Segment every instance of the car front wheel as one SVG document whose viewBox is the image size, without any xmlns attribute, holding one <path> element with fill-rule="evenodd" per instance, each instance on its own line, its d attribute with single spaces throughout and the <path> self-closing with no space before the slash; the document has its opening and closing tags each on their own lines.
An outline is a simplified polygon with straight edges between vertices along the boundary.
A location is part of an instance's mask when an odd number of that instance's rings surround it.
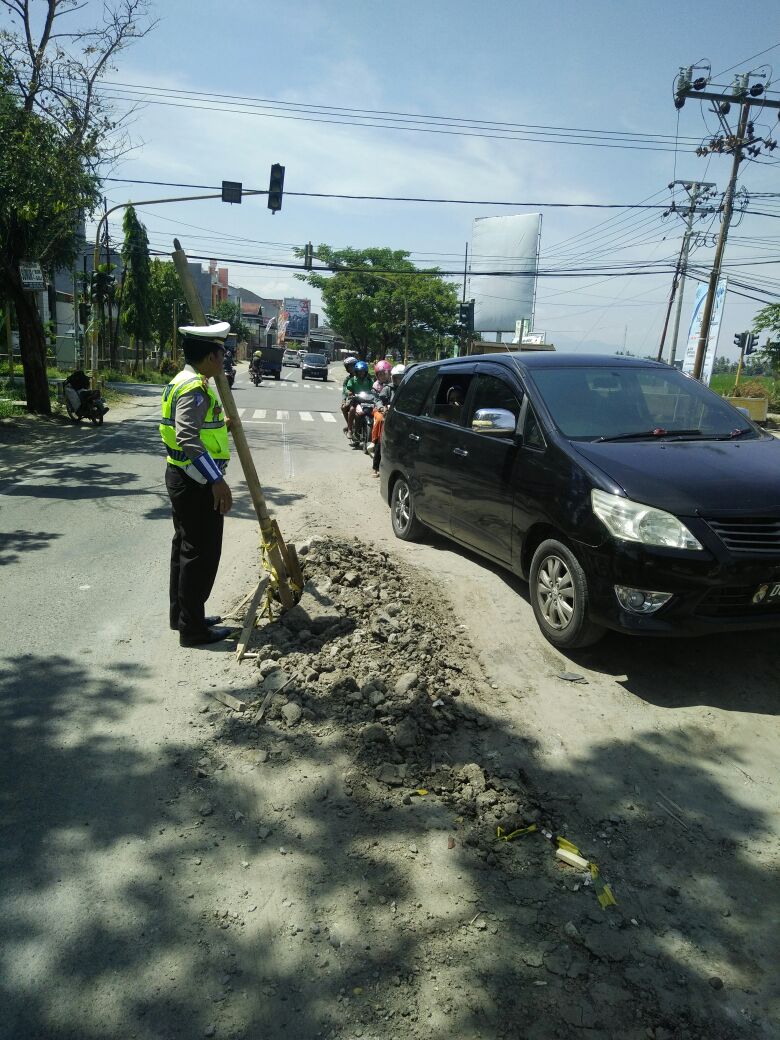
<svg viewBox="0 0 780 1040">
<path fill-rule="evenodd" d="M 531 600 L 536 619 L 546 639 L 559 649 L 579 649 L 599 641 L 605 630 L 588 619 L 588 583 L 585 573 L 576 557 L 566 545 L 551 538 L 540 544 L 533 557 L 529 581 Z"/>
<path fill-rule="evenodd" d="M 394 534 L 401 540 L 412 541 L 419 537 L 424 527 L 416 517 L 411 490 L 405 478 L 399 477 L 394 484 L 391 499 L 391 522 Z"/>
</svg>

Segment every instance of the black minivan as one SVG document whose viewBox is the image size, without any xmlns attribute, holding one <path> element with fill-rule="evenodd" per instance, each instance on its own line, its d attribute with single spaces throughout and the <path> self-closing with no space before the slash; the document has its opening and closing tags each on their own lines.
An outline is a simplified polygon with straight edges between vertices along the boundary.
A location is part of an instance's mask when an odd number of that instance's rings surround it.
<svg viewBox="0 0 780 1040">
<path fill-rule="evenodd" d="M 780 626 L 780 443 L 703 385 L 666 365 L 631 358 L 539 352 L 464 357 L 415 366 L 405 375 L 385 422 L 380 470 L 382 495 L 390 506 L 393 530 L 400 539 L 414 539 L 426 526 L 504 566 L 529 582 L 532 607 L 544 636 L 557 647 L 574 649 L 595 642 L 606 628 L 647 635 L 689 635 Z"/>
</svg>

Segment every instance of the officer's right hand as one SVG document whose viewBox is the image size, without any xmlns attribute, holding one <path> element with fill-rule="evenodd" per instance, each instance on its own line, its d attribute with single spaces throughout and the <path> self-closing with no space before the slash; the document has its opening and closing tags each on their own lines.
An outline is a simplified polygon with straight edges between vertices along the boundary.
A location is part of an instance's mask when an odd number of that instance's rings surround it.
<svg viewBox="0 0 780 1040">
<path fill-rule="evenodd" d="M 224 479 L 220 479 L 212 484 L 212 491 L 214 502 L 214 509 L 224 515 L 229 512 L 232 506 L 232 494 L 230 488 Z"/>
</svg>

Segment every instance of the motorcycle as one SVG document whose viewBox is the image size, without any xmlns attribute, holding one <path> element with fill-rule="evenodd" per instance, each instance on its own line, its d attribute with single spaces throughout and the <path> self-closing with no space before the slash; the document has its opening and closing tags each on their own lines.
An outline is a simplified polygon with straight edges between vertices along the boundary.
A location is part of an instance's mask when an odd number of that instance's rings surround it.
<svg viewBox="0 0 780 1040">
<path fill-rule="evenodd" d="M 76 370 L 64 381 L 63 388 L 65 404 L 68 415 L 74 422 L 79 423 L 84 419 L 88 419 L 95 425 L 103 425 L 104 417 L 109 409 L 99 391 L 90 389 L 90 380 L 82 370 Z"/>
<path fill-rule="evenodd" d="M 252 381 L 255 386 L 259 386 L 262 380 L 262 376 L 261 371 L 259 366 L 252 366 L 249 371 L 250 377 Z"/>
<path fill-rule="evenodd" d="M 226 360 L 224 364 L 224 370 L 229 386 L 232 388 L 234 384 L 236 375 L 236 368 L 232 363 Z"/>
<path fill-rule="evenodd" d="M 373 414 L 376 402 L 376 396 L 371 391 L 361 391 L 351 399 L 355 407 L 355 414 L 350 443 L 353 448 L 359 448 L 368 455 L 372 443 L 371 436 L 374 421 Z"/>
</svg>

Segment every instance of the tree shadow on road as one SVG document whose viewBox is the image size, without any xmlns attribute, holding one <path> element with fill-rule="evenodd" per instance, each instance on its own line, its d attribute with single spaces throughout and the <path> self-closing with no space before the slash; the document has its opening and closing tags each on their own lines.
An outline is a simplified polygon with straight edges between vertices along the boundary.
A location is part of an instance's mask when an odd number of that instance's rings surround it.
<svg viewBox="0 0 780 1040">
<path fill-rule="evenodd" d="M 305 714 L 293 730 L 275 712 L 258 727 L 248 718 L 192 701 L 193 740 L 144 745 L 128 739 L 123 723 L 140 707 L 139 670 L 113 669 L 99 678 L 74 658 L 7 659 L 0 675 L 0 776 L 4 831 L 0 861 L 2 1040 L 164 1040 L 202 1036 L 212 1022 L 218 1039 L 311 1040 L 316 1037 L 517 1038 L 540 1040 L 558 1036 L 642 1040 L 649 1034 L 676 1039 L 771 1036 L 765 980 L 777 962 L 771 925 L 779 905 L 773 864 L 748 857 L 744 843 L 770 833 L 769 814 L 735 803 L 707 768 L 713 754 L 727 755 L 728 746 L 702 745 L 696 734 L 639 732 L 628 745 L 607 739 L 583 761 L 550 762 L 504 713 L 488 689 L 455 700 L 446 718 L 436 711 L 424 675 L 410 704 L 374 709 L 350 696 L 352 689 L 297 682 L 290 692 Z M 504 844 L 494 830 L 509 785 L 525 787 L 516 815 L 548 824 L 594 858 L 617 894 L 620 906 L 603 911 L 580 873 L 556 863 L 551 845 L 537 832 Z M 411 712 L 420 720 L 421 741 L 410 749 L 368 743 L 362 730 L 388 715 L 396 723 Z M 665 791 L 671 774 L 684 795 L 685 829 L 658 810 L 652 776 Z M 493 800 L 465 796 L 457 770 L 470 761 L 483 768 Z M 388 787 L 372 777 L 385 758 L 408 766 L 403 785 Z M 194 696 L 184 670 L 176 696 Z M 714 822 L 729 819 L 729 839 L 724 841 Z M 240 674 L 252 686 L 253 669 Z"/>
<path fill-rule="evenodd" d="M 0 566 L 21 562 L 21 554 L 46 548 L 52 542 L 62 536 L 58 533 L 39 531 L 33 531 L 13 530 L 15 531 L 0 532 Z"/>
</svg>

